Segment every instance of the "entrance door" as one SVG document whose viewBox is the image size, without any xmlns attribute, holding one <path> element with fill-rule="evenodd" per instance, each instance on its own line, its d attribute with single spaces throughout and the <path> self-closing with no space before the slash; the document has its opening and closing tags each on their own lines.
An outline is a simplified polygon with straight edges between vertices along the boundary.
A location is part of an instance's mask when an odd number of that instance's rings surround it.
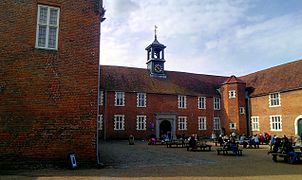
<svg viewBox="0 0 302 180">
<path fill-rule="evenodd" d="M 298 135 L 301 136 L 302 130 L 302 119 L 301 117 L 298 121 Z"/>
<path fill-rule="evenodd" d="M 164 135 L 168 135 L 170 140 L 171 136 L 171 123 L 167 120 L 165 120 L 161 122 L 160 125 L 160 137 L 162 137 Z"/>
</svg>

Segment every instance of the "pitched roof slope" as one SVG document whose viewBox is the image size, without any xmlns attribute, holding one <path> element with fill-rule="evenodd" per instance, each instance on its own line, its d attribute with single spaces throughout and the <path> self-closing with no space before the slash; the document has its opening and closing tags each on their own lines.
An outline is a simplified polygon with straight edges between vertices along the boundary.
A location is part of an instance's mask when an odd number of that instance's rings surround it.
<svg viewBox="0 0 302 180">
<path fill-rule="evenodd" d="M 217 93 L 216 89 L 219 88 L 220 84 L 224 82 L 228 77 L 217 76 L 197 74 L 169 71 L 165 71 L 168 78 L 158 78 L 150 77 L 149 70 L 145 69 L 128 67 L 113 66 L 101 65 L 101 89 L 104 89 L 114 91 L 137 92 L 155 93 L 164 94 L 172 94 L 195 95 L 216 95 Z"/>
<path fill-rule="evenodd" d="M 255 89 L 254 90 L 251 95 L 252 96 L 257 96 L 264 95 L 269 93 L 276 92 L 289 91 L 287 90 L 302 88 L 302 60 L 297 60 L 299 61 L 296 61 L 274 67 L 260 71 L 247 75 L 241 77 L 239 78 L 246 82 L 247 87 L 251 87 Z"/>
<path fill-rule="evenodd" d="M 230 84 L 237 83 L 241 83 L 245 84 L 245 82 L 241 80 L 242 79 L 235 77 L 237 76 L 232 75 L 232 76 L 228 78 L 225 82 L 222 83 L 225 84 Z"/>
</svg>

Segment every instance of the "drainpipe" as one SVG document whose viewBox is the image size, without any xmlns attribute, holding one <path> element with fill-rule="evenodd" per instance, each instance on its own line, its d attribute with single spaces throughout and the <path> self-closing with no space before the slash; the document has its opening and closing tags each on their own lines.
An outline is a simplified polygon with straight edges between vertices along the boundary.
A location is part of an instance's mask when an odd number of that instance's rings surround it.
<svg viewBox="0 0 302 180">
<path fill-rule="evenodd" d="M 246 106 L 247 112 L 246 110 L 247 114 L 247 117 L 246 115 L 247 119 L 247 132 L 248 134 L 247 133 L 248 137 L 251 133 L 250 128 L 251 121 L 250 123 L 251 118 L 250 99 L 248 92 L 247 90 L 246 92 L 246 97 L 247 101 Z"/>
<path fill-rule="evenodd" d="M 103 126 L 103 132 L 104 130 L 103 134 L 103 138 L 105 141 L 107 137 L 106 132 L 107 134 L 107 108 L 108 110 L 107 105 L 107 99 L 108 95 L 107 90 L 104 89 L 104 103 L 103 101 L 104 105 L 104 111 Z M 105 84 L 104 87 L 105 89 Z"/>
<path fill-rule="evenodd" d="M 99 151 L 99 132 L 97 127 L 98 123 L 99 113 L 100 109 L 99 104 L 100 86 L 100 58 L 99 56 L 98 69 L 98 85 L 97 108 L 97 112 L 96 129 L 96 144 L 97 142 L 96 148 L 97 162 L 98 166 L 102 166 L 104 165 L 100 162 Z M 100 28 L 100 32 L 99 39 L 100 37 L 99 45 L 100 47 L 101 37 L 101 23 L 107 18 L 104 18 L 105 12 L 106 11 L 103 7 L 103 0 L 99 0 L 97 5 L 98 5 L 99 18 L 100 24 L 99 23 Z"/>
<path fill-rule="evenodd" d="M 97 94 L 98 92 L 97 99 L 97 111 L 96 126 L 96 145 L 97 164 L 100 165 L 101 163 L 100 164 L 99 149 L 99 138 L 98 123 L 99 113 L 100 109 L 99 107 L 100 101 L 99 103 L 100 97 L 99 98 L 100 94 L 100 66 L 98 63 L 98 90 Z"/>
</svg>

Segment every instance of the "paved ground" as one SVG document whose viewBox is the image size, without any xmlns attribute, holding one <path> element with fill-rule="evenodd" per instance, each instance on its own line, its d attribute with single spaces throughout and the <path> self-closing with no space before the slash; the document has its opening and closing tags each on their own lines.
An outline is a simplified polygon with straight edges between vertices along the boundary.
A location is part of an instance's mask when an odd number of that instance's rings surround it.
<svg viewBox="0 0 302 180">
<path fill-rule="evenodd" d="M 9 176 L 0 176 L 0 179 L 202 179 L 278 179 L 302 179 L 302 164 L 291 165 L 283 162 L 274 163 L 271 159 L 271 156 L 267 155 L 268 146 L 263 146 L 259 149 L 244 149 L 242 157 L 217 155 L 214 147 L 212 152 L 187 152 L 185 148 L 166 148 L 166 146 L 156 145 L 151 146 L 142 141 L 136 141 L 134 145 L 130 146 L 126 141 L 112 141 L 108 142 L 102 142 L 101 149 L 102 160 L 106 165 L 104 169 L 81 169 L 73 171 L 69 170 L 44 169 L 28 172 L 16 172 Z"/>
</svg>

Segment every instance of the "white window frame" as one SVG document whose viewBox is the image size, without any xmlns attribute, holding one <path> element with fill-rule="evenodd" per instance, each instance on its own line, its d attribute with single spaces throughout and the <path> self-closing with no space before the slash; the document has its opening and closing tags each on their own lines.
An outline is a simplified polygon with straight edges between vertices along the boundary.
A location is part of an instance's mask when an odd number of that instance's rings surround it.
<svg viewBox="0 0 302 180">
<path fill-rule="evenodd" d="M 232 123 L 234 122 L 230 123 L 229 122 L 229 127 L 231 130 L 235 130 L 236 128 L 236 123 Z"/>
<path fill-rule="evenodd" d="M 279 92 L 275 92 L 277 93 L 270 93 L 269 96 L 269 107 L 280 107 L 281 105 L 281 97 Z"/>
<path fill-rule="evenodd" d="M 187 117 L 185 116 L 179 116 L 178 119 L 178 130 L 187 130 Z"/>
<path fill-rule="evenodd" d="M 114 130 L 118 131 L 121 130 L 125 130 L 125 126 L 124 128 L 125 122 L 125 115 L 116 114 L 118 115 L 114 115 Z"/>
<path fill-rule="evenodd" d="M 241 115 L 244 115 L 245 113 L 245 107 L 239 107 L 239 111 Z"/>
<path fill-rule="evenodd" d="M 229 99 L 236 98 L 236 90 L 229 90 Z"/>
<path fill-rule="evenodd" d="M 58 48 L 58 44 L 59 26 L 60 8 L 52 6 L 42 5 L 38 5 L 37 19 L 36 34 L 36 45 L 35 47 L 40 49 L 57 50 Z M 54 48 L 50 47 L 49 46 L 48 42 L 49 38 L 49 31 L 50 27 L 56 28 L 57 29 L 56 34 L 56 39 L 55 46 Z M 45 46 L 39 46 L 39 27 L 41 26 L 46 26 L 46 32 Z M 57 10 L 58 14 L 57 15 L 57 21 L 56 19 L 57 24 L 55 25 L 51 25 L 50 22 L 50 10 L 53 9 Z M 45 23 L 41 23 L 40 20 L 40 12 L 41 8 L 47 8 L 47 22 Z"/>
<path fill-rule="evenodd" d="M 221 128 L 220 117 L 214 117 L 213 120 L 213 130 L 220 130 Z"/>
<path fill-rule="evenodd" d="M 146 115 L 137 115 L 137 117 L 136 130 L 146 130 Z"/>
<path fill-rule="evenodd" d="M 125 93 L 123 92 L 115 92 L 115 106 L 125 106 Z"/>
<path fill-rule="evenodd" d="M 251 116 L 251 130 L 254 131 L 260 131 L 259 116 Z"/>
<path fill-rule="evenodd" d="M 137 93 L 137 107 L 146 107 L 146 93 Z"/>
<path fill-rule="evenodd" d="M 207 124 L 206 121 L 206 117 L 204 116 L 198 116 L 198 130 L 207 130 L 207 126 L 206 128 Z"/>
<path fill-rule="evenodd" d="M 270 118 L 270 127 L 271 131 L 282 131 L 282 116 L 280 115 L 271 115 Z"/>
<path fill-rule="evenodd" d="M 206 109 L 206 97 L 200 96 L 198 98 L 198 109 Z"/>
<path fill-rule="evenodd" d="M 221 105 L 220 102 L 220 98 L 216 97 L 213 98 L 214 106 L 214 110 L 220 110 L 221 107 L 219 106 Z"/>
<path fill-rule="evenodd" d="M 101 114 L 99 114 L 98 117 L 97 130 L 103 130 L 103 115 Z"/>
<path fill-rule="evenodd" d="M 99 91 L 99 102 L 98 102 L 101 107 L 103 104 L 104 95 L 104 91 L 100 90 L 102 91 Z"/>
<path fill-rule="evenodd" d="M 178 95 L 178 108 L 185 109 L 186 109 L 187 104 L 187 100 L 186 102 L 187 99 L 186 96 L 180 95 Z"/>
</svg>

